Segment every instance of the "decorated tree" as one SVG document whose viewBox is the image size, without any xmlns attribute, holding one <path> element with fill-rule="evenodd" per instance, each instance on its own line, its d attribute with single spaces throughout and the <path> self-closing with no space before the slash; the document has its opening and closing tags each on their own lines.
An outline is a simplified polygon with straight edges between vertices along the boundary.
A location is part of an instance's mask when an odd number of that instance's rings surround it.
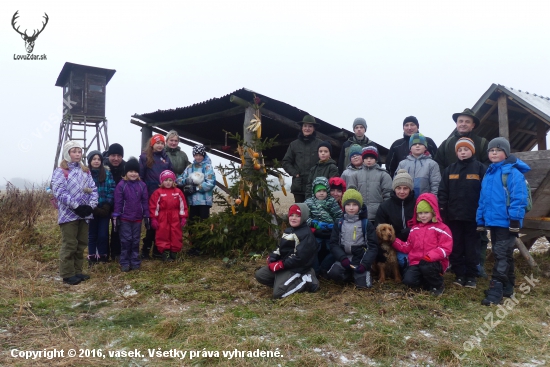
<svg viewBox="0 0 550 367">
<path fill-rule="evenodd" d="M 198 222 L 190 227 L 191 239 L 194 247 L 204 253 L 217 255 L 236 256 L 260 253 L 274 249 L 278 240 L 278 235 L 282 221 L 276 214 L 274 204 L 278 203 L 278 199 L 274 198 L 273 192 L 279 188 L 273 181 L 268 179 L 269 175 L 275 177 L 286 196 L 282 171 L 279 162 L 275 159 L 270 160 L 270 167 L 266 166 L 266 158 L 262 152 L 276 145 L 276 138 L 261 138 L 261 132 L 262 128 L 261 109 L 263 105 L 258 97 L 254 96 L 253 102 L 249 104 L 253 111 L 252 115 L 245 124 L 244 137 L 238 133 L 226 132 L 229 137 L 237 142 L 236 152 L 240 156 L 241 164 L 231 162 L 226 165 L 220 165 L 215 168 L 222 174 L 224 190 L 216 190 L 214 194 L 216 198 L 215 203 L 225 208 L 221 212 L 213 214 L 209 219 Z M 227 141 L 224 150 L 229 148 Z"/>
</svg>

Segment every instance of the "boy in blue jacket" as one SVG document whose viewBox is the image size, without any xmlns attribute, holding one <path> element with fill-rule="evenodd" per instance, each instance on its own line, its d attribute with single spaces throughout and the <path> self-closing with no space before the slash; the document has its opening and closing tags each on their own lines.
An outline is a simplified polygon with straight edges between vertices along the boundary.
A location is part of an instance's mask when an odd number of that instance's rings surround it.
<svg viewBox="0 0 550 367">
<path fill-rule="evenodd" d="M 513 256 L 514 245 L 523 221 L 528 198 L 524 174 L 530 170 L 529 166 L 514 156 L 510 154 L 510 144 L 505 138 L 499 137 L 490 141 L 488 148 L 489 159 L 492 163 L 487 170 L 483 180 L 479 204 L 476 217 L 478 231 L 485 231 L 488 226 L 491 234 L 492 249 L 495 259 L 490 287 L 481 303 L 488 306 L 498 304 L 502 301 L 503 295 L 510 297 L 513 293 L 513 289 L 515 280 Z"/>
</svg>

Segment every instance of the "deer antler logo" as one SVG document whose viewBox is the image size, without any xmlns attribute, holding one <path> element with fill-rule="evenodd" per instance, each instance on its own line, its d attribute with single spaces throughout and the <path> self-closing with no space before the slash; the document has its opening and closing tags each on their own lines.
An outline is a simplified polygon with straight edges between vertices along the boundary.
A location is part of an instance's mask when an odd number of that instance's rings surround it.
<svg viewBox="0 0 550 367">
<path fill-rule="evenodd" d="M 19 25 L 16 29 L 16 20 L 19 16 L 17 10 L 12 18 L 12 26 L 16 32 L 20 34 L 22 38 L 25 42 L 25 46 L 28 54 L 32 53 L 35 43 L 37 36 L 43 31 L 47 24 L 49 19 L 48 15 L 45 12 L 45 22 L 43 22 L 43 26 L 41 30 L 34 30 L 31 36 L 27 35 L 27 30 L 23 33 L 19 31 Z"/>
</svg>

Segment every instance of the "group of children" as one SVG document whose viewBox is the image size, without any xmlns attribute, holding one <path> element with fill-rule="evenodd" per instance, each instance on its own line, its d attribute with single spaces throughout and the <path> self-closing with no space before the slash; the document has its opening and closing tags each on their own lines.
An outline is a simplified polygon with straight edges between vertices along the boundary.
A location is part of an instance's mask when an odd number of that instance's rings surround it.
<svg viewBox="0 0 550 367">
<path fill-rule="evenodd" d="M 527 189 L 523 173 L 530 170 L 526 164 L 511 154 L 509 142 L 503 138 L 495 138 L 489 144 L 488 155 L 491 165 L 487 168 L 475 158 L 475 143 L 465 136 L 456 141 L 455 150 L 458 160 L 442 172 L 427 150 L 427 139 L 418 132 L 409 138 L 410 155 L 399 164 L 393 183 L 388 173 L 379 167 L 377 147 L 349 146 L 349 165 L 340 177 L 315 176 L 320 172 L 333 171 L 319 168 L 333 165 L 326 142 L 319 145 L 319 163 L 311 169 L 310 179 L 311 195 L 304 204 L 293 205 L 289 211 L 290 228 L 284 234 L 278 249 L 269 256 L 267 266 L 255 272 L 259 283 L 275 286 L 274 297 L 283 297 L 298 291 L 316 291 L 318 287 L 317 275 L 340 281 L 353 281 L 358 289 L 372 287 L 370 268 L 374 261 L 383 261 L 375 233 L 376 215 L 380 204 L 390 198 L 393 189 L 401 201 L 403 223 L 392 246 L 398 253 L 407 254 L 407 266 L 404 272 L 403 283 L 412 288 L 430 290 L 436 297 L 444 292 L 443 274 L 450 265 L 456 276 L 454 284 L 461 287 L 476 288 L 480 250 L 480 232 L 490 230 L 495 261 L 489 289 L 485 293 L 482 305 L 497 304 L 512 295 L 515 282 L 513 256 L 514 243 L 522 223 L 528 201 Z M 411 202 L 416 197 L 412 218 L 405 223 L 405 202 Z M 284 277 L 279 278 L 279 271 L 284 270 Z M 308 253 L 312 258 L 303 258 Z"/>
<path fill-rule="evenodd" d="M 65 284 L 76 285 L 90 277 L 83 273 L 84 251 L 87 246 L 89 265 L 99 262 L 106 262 L 108 258 L 109 225 L 111 220 L 114 231 L 118 232 L 121 244 L 120 265 L 122 272 L 139 269 L 143 258 L 149 258 L 152 242 L 164 261 L 174 261 L 182 248 L 182 230 L 191 215 L 191 220 L 208 218 L 212 200 L 212 191 L 215 185 L 215 176 L 211 162 L 203 146 L 199 144 L 193 148 L 194 162 L 177 178 L 171 167 L 171 161 L 164 150 L 165 137 L 156 133 L 139 159 L 131 157 L 124 165 L 124 175 L 116 187 L 109 168 L 103 166 L 102 155 L 99 151 L 91 151 L 87 157 L 88 167 L 82 163 L 82 147 L 75 141 L 65 142 L 63 149 L 63 159 L 52 175 L 52 190 L 58 206 L 58 223 L 61 229 L 62 241 L 60 252 L 60 274 Z M 142 222 L 147 230 L 141 255 L 139 250 Z M 181 183 L 185 196 L 176 183 Z"/>
</svg>

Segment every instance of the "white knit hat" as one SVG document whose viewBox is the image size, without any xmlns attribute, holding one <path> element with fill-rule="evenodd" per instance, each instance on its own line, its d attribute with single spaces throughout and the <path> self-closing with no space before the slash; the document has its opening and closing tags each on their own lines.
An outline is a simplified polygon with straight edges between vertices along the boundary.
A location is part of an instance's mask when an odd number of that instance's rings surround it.
<svg viewBox="0 0 550 367">
<path fill-rule="evenodd" d="M 67 162 L 71 162 L 71 158 L 69 154 L 69 151 L 73 148 L 78 148 L 82 149 L 81 145 L 78 142 L 74 141 L 68 141 L 64 144 L 63 149 L 63 159 L 67 161 Z"/>
</svg>

